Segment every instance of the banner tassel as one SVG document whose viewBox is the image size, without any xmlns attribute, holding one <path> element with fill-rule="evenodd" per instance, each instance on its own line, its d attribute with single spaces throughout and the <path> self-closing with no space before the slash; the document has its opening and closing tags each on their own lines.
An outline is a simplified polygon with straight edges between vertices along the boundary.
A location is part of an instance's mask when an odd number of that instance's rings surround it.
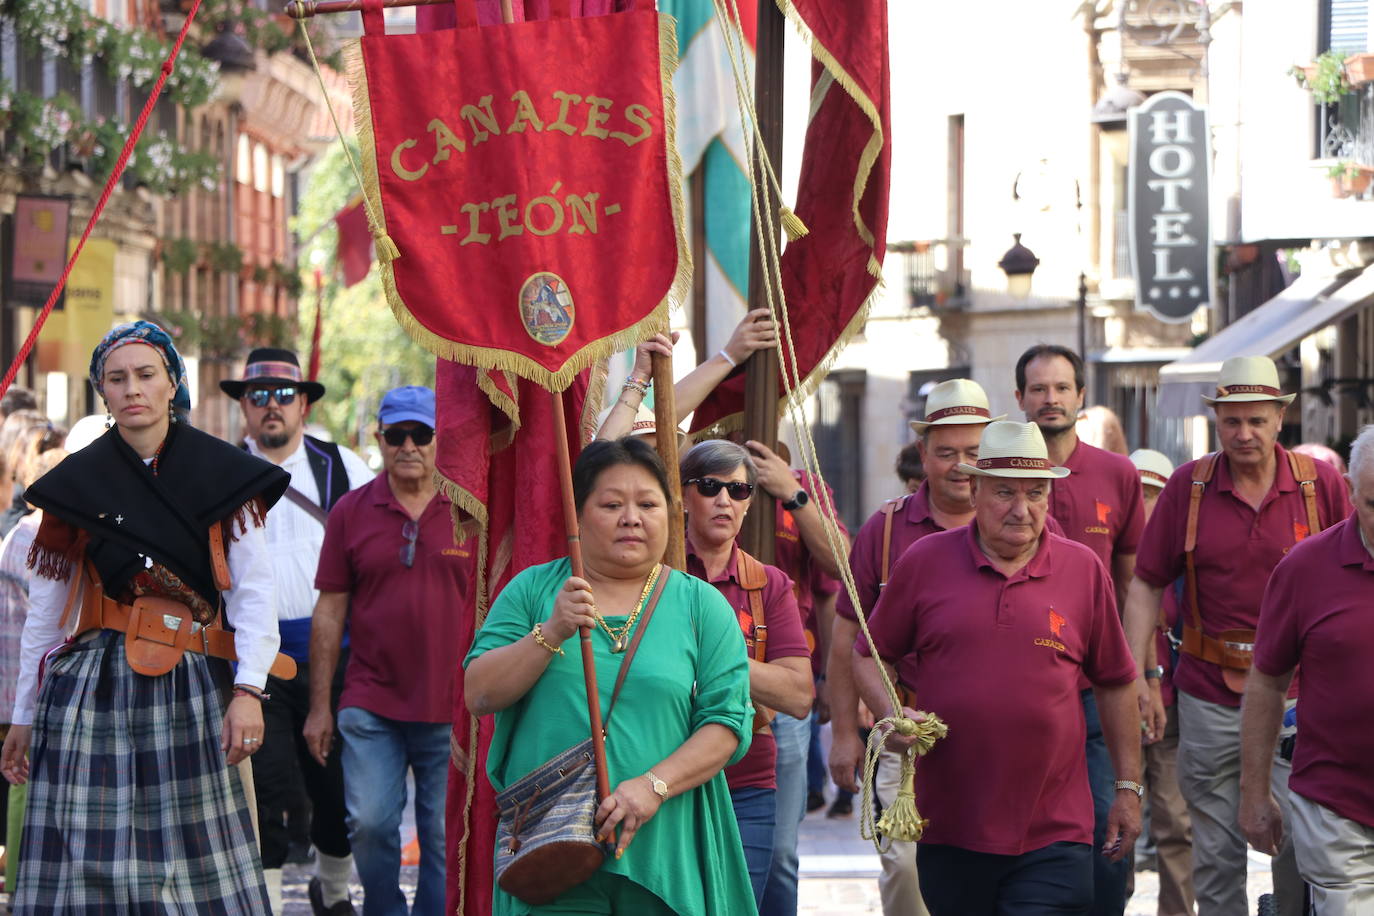
<svg viewBox="0 0 1374 916">
<path fill-rule="evenodd" d="M 370 230 L 374 240 L 377 258 L 380 262 L 389 263 L 397 259 L 401 256 L 399 251 L 394 242 L 384 229 L 375 225 L 371 225 Z"/>
<path fill-rule="evenodd" d="M 870 732 L 862 782 L 862 812 L 860 830 L 862 838 L 873 840 L 880 853 L 885 849 L 880 837 L 890 841 L 915 842 L 920 840 L 928 823 L 917 811 L 914 792 L 915 759 L 928 753 L 937 740 L 947 735 L 948 726 L 934 714 L 923 713 L 923 720 L 918 722 L 901 716 L 889 717 L 876 724 Z M 903 753 L 898 793 L 892 804 L 886 808 L 876 824 L 872 822 L 874 807 L 872 803 L 874 781 L 880 753 L 891 730 L 909 736 L 916 736 L 917 742 Z M 890 725 L 891 729 L 880 726 Z"/>
<path fill-rule="evenodd" d="M 809 234 L 809 229 L 799 216 L 790 208 L 784 205 L 780 209 L 780 216 L 782 227 L 790 242 L 794 242 Z"/>
</svg>

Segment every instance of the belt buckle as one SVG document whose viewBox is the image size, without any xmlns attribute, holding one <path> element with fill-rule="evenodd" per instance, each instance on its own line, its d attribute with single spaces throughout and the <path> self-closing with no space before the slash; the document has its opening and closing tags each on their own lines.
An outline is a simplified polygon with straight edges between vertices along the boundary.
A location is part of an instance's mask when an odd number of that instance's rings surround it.
<svg viewBox="0 0 1374 916">
<path fill-rule="evenodd" d="M 179 630 L 183 618 L 176 615 L 166 614 L 162 614 L 162 622 L 165 628 L 174 632 Z M 192 620 L 190 631 L 192 635 L 202 631 L 204 627 L 199 622 Z M 202 633 L 202 642 L 205 638 Z"/>
<path fill-rule="evenodd" d="M 1236 651 L 1245 652 L 1253 652 L 1254 646 L 1253 642 L 1248 643 L 1229 641 L 1224 641 L 1223 645 L 1228 648 Z"/>
</svg>

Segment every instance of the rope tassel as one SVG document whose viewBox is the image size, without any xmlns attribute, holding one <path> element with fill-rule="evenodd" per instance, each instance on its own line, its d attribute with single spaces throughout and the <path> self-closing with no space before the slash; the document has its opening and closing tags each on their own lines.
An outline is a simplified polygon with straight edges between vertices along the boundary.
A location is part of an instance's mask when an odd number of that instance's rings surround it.
<svg viewBox="0 0 1374 916">
<path fill-rule="evenodd" d="M 885 852 L 891 841 L 916 842 L 921 838 L 928 821 L 920 816 L 916 806 L 914 791 L 915 759 L 929 752 L 936 742 L 948 734 L 948 726 L 934 714 L 922 713 L 923 722 L 903 717 L 888 717 L 875 724 L 870 733 L 867 747 L 863 780 L 863 803 L 860 830 L 862 838 L 872 841 L 880 854 Z M 879 756 L 888 735 L 894 730 L 903 735 L 916 737 L 916 743 L 903 753 L 899 794 L 875 825 L 872 799 Z"/>
<path fill-rule="evenodd" d="M 783 229 L 789 241 L 794 242 L 809 234 L 809 229 L 800 217 L 790 208 L 784 205 L 780 209 L 780 217 Z"/>
<path fill-rule="evenodd" d="M 374 224 L 370 226 L 371 236 L 373 236 L 377 257 L 380 262 L 389 263 L 400 257 L 400 252 L 392 239 L 383 228 Z"/>
</svg>

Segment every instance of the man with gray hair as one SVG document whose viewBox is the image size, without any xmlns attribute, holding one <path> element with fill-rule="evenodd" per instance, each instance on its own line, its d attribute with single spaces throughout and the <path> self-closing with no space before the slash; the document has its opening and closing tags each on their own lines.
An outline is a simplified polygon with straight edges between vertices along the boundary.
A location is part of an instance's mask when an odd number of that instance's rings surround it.
<svg viewBox="0 0 1374 916">
<path fill-rule="evenodd" d="M 1282 844 L 1286 831 L 1291 837 L 1299 872 L 1310 888 L 1312 911 L 1319 916 L 1352 916 L 1374 912 L 1374 782 L 1369 776 L 1374 753 L 1374 671 L 1368 660 L 1374 645 L 1374 614 L 1370 614 L 1374 579 L 1374 426 L 1366 426 L 1352 445 L 1348 479 L 1355 510 L 1348 518 L 1295 546 L 1273 570 L 1261 605 L 1252 672 L 1247 682 L 1243 703 L 1240 825 L 1254 849 L 1272 855 Z M 1285 698 L 1295 670 L 1301 664 L 1303 674 L 1288 799 L 1287 832 L 1270 784 L 1273 750 L 1284 714 Z"/>
</svg>

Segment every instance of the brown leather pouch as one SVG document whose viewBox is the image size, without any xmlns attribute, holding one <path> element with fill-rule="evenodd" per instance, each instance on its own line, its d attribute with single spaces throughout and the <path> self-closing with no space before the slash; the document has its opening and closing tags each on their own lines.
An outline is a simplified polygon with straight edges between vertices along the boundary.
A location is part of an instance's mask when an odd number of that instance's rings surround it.
<svg viewBox="0 0 1374 916">
<path fill-rule="evenodd" d="M 1234 629 L 1220 632 L 1216 639 L 1220 647 L 1221 659 L 1219 663 L 1224 681 L 1228 689 L 1239 694 L 1244 693 L 1247 676 L 1252 663 L 1255 638 L 1255 629 Z"/>
<path fill-rule="evenodd" d="M 136 599 L 131 608 L 128 626 L 125 632 L 125 648 L 127 662 L 136 673 L 148 676 L 157 676 L 167 673 L 180 662 L 198 627 L 193 628 L 194 621 L 188 606 L 172 600 L 153 596 L 144 596 Z"/>
</svg>

